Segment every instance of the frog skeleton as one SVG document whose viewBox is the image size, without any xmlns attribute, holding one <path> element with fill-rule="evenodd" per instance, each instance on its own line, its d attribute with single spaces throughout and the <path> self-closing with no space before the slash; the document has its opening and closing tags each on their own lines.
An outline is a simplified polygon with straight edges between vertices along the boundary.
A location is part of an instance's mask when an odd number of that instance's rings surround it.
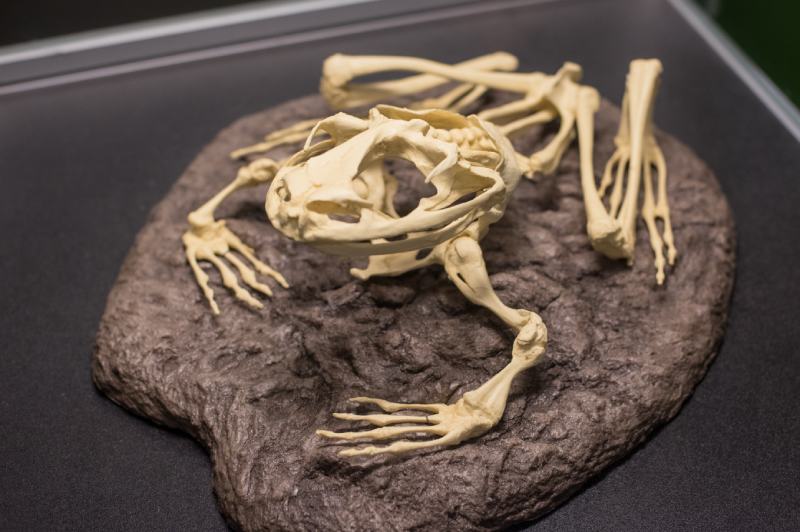
<svg viewBox="0 0 800 532">
<path fill-rule="evenodd" d="M 501 420 L 513 378 L 536 363 L 547 347 L 547 330 L 540 316 L 531 310 L 509 308 L 499 299 L 490 281 L 479 242 L 500 218 L 522 177 L 554 170 L 577 128 L 588 234 L 594 248 L 612 258 L 632 259 L 639 186 L 644 181 L 643 215 L 651 235 L 660 285 L 663 281 L 663 246 L 671 265 L 675 259 L 666 201 L 664 160 L 652 133 L 652 105 L 661 68 L 658 60 L 635 60 L 628 76 L 616 149 L 597 188 L 592 162 L 593 116 L 600 102 L 595 89 L 577 83 L 581 69 L 569 62 L 555 75 L 514 73 L 517 61 L 507 54 L 494 54 L 453 66 L 412 58 L 350 58 L 338 55 L 326 62 L 321 91 L 339 106 L 372 104 L 382 97 L 413 94 L 451 80 L 461 83 L 453 89 L 412 109 L 376 104 L 362 117 L 341 112 L 320 120 L 300 122 L 266 138 L 264 143 L 233 152 L 234 158 L 306 139 L 303 148 L 281 162 L 261 157 L 241 167 L 233 181 L 188 217 L 190 228 L 182 237 L 187 259 L 214 314 L 221 313 L 207 275 L 198 262 L 208 261 L 218 270 L 223 284 L 240 300 L 256 309 L 264 304 L 239 283 L 234 269 L 248 288 L 270 297 L 272 289 L 257 279 L 256 272 L 272 278 L 285 289 L 289 287 L 282 275 L 261 261 L 214 213 L 220 202 L 239 189 L 269 183 L 264 207 L 271 223 L 282 235 L 332 254 L 368 258 L 368 266 L 350 272 L 362 281 L 374 276 L 394 276 L 431 265 L 440 265 L 468 300 L 493 312 L 516 333 L 510 362 L 485 383 L 450 404 L 398 403 L 372 397 L 352 397 L 351 402 L 374 406 L 384 412 L 368 414 L 334 413 L 335 418 L 375 425 L 371 430 L 343 432 L 317 430 L 319 437 L 351 441 L 395 440 L 385 445 L 352 446 L 340 452 L 347 456 L 399 453 L 435 446 L 451 446 L 486 433 Z M 385 161 L 400 158 L 412 163 L 437 191 L 401 216 L 392 203 L 399 184 Z M 507 136 L 531 125 L 561 117 L 560 129 L 548 146 L 529 157 L 516 152 Z M 456 112 L 482 95 L 490 87 L 526 93 L 522 100 L 467 117 Z M 347 86 L 354 76 L 392 68 L 418 72 L 402 80 Z M 654 242 L 656 215 L 664 219 L 665 239 Z M 411 434 L 426 434 L 432 439 L 396 439 Z M 607 188 L 612 187 L 609 208 L 602 201 Z M 651 166 L 656 168 L 658 183 L 654 188 Z"/>
</svg>

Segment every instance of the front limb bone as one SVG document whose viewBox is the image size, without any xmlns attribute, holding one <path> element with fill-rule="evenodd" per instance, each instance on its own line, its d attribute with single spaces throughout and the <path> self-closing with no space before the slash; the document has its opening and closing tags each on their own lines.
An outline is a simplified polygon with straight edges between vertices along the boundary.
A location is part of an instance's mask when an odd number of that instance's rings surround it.
<svg viewBox="0 0 800 532">
<path fill-rule="evenodd" d="M 289 287 L 283 276 L 259 260 L 255 255 L 253 249 L 246 245 L 231 231 L 227 228 L 224 221 L 215 221 L 214 212 L 222 201 L 237 190 L 269 182 L 279 167 L 276 163 L 268 159 L 259 159 L 238 171 L 236 178 L 201 207 L 191 213 L 188 218 L 190 229 L 183 234 L 182 239 L 187 259 L 198 283 L 214 313 L 219 315 L 220 311 L 214 298 L 214 294 L 208 283 L 209 277 L 200 267 L 198 261 L 205 260 L 214 265 L 219 272 L 224 285 L 232 291 L 236 297 L 254 308 L 260 308 L 264 306 L 237 282 L 236 276 L 230 268 L 220 257 L 223 257 L 233 265 L 247 285 L 267 296 L 273 295 L 271 289 L 266 285 L 258 281 L 253 270 L 233 253 L 235 251 L 245 258 L 259 273 L 273 277 L 282 286 Z"/>
<path fill-rule="evenodd" d="M 595 183 L 593 160 L 594 115 L 599 105 L 599 96 L 596 90 L 586 87 L 580 91 L 578 99 L 578 112 L 577 121 L 579 144 L 581 183 L 587 221 L 587 231 L 590 242 L 595 250 L 611 258 L 624 258 L 628 259 L 632 256 L 633 242 L 625 239 L 625 235 L 619 222 L 614 216 L 607 211 L 597 190 Z"/>
<path fill-rule="evenodd" d="M 367 422 L 380 428 L 363 431 L 349 432 L 317 431 L 318 435 L 328 438 L 347 441 L 360 440 L 377 441 L 395 438 L 408 434 L 425 434 L 439 436 L 435 439 L 416 441 L 402 440 L 383 446 L 370 446 L 345 449 L 339 453 L 346 456 L 404 453 L 419 449 L 456 444 L 484 434 L 497 424 L 503 415 L 513 379 L 521 372 L 531 367 L 545 350 L 547 339 L 547 331 L 540 317 L 531 311 L 511 309 L 501 302 L 492 288 L 478 242 L 473 236 L 465 235 L 436 247 L 431 254 L 444 265 L 449 277 L 469 300 L 493 311 L 518 333 L 513 346 L 511 362 L 479 388 L 466 393 L 457 401 L 450 405 L 438 403 L 406 404 L 359 396 L 350 400 L 359 404 L 372 404 L 389 413 L 417 411 L 428 415 L 392 415 L 376 414 L 360 415 L 344 413 L 333 414 L 339 419 Z"/>
</svg>

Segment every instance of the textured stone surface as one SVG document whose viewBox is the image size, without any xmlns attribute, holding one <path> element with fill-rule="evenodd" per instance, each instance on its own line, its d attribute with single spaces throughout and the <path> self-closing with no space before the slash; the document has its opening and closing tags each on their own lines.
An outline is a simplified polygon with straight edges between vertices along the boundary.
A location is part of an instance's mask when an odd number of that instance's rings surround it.
<svg viewBox="0 0 800 532">
<path fill-rule="evenodd" d="M 95 384 L 118 404 L 151 420 L 188 432 L 210 450 L 219 505 L 232 524 L 247 530 L 484 530 L 532 519 L 553 508 L 587 480 L 634 449 L 653 429 L 675 415 L 704 373 L 721 339 L 733 276 L 733 225 L 729 209 L 711 172 L 687 148 L 666 135 L 659 136 L 670 170 L 669 196 L 680 257 L 664 288 L 655 288 L 651 252 L 641 222 L 635 267 L 604 259 L 592 251 L 585 235 L 575 146 L 571 148 L 556 175 L 520 184 L 505 216 L 482 242 L 486 261 L 499 296 L 510 306 L 530 308 L 540 313 L 549 329 L 550 345 L 541 363 L 516 379 L 503 420 L 492 432 L 456 447 L 396 457 L 349 459 L 336 456 L 340 445 L 316 438 L 313 429 L 351 426 L 330 417 L 332 411 L 353 410 L 345 399 L 362 394 L 399 401 L 448 402 L 485 381 L 509 360 L 513 334 L 489 312 L 468 303 L 438 267 L 363 283 L 348 276 L 349 263 L 280 237 L 264 218 L 263 189 L 234 196 L 219 212 L 261 258 L 284 273 L 292 288 L 277 290 L 262 312 L 253 312 L 231 298 L 211 272 L 223 316 L 211 314 L 185 262 L 180 242 L 186 214 L 229 181 L 237 168 L 226 156 L 231 149 L 255 142 L 263 133 L 301 118 L 326 114 L 318 97 L 309 97 L 242 119 L 224 131 L 205 148 L 150 217 L 123 266 L 100 325 L 93 364 Z M 618 112 L 605 102 L 597 119 L 596 164 L 601 170 L 611 151 Z M 400 204 L 413 203 L 414 182 L 401 191 Z M 521 142 L 530 151 L 535 134 Z"/>
</svg>

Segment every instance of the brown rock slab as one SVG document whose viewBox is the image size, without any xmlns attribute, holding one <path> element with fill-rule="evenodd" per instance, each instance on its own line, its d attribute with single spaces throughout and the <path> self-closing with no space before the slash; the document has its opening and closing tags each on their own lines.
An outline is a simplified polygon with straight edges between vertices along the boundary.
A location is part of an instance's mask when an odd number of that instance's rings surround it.
<svg viewBox="0 0 800 532">
<path fill-rule="evenodd" d="M 549 329 L 550 346 L 540 363 L 515 380 L 503 421 L 490 433 L 454 448 L 435 449 L 399 457 L 343 458 L 336 455 L 341 446 L 316 437 L 316 428 L 342 429 L 352 425 L 330 418 L 331 411 L 352 411 L 348 397 L 366 395 L 406 402 L 449 402 L 485 381 L 509 361 L 513 334 L 488 311 L 468 303 L 439 267 L 361 283 L 348 274 L 350 263 L 281 237 L 265 219 L 262 189 L 234 196 L 218 213 L 260 257 L 285 275 L 292 287 L 278 288 L 259 313 L 233 300 L 209 269 L 223 314 L 213 317 L 185 261 L 180 240 L 187 214 L 229 181 L 237 167 L 227 156 L 232 149 L 256 142 L 265 133 L 299 119 L 328 114 L 320 98 L 309 96 L 242 119 L 220 133 L 200 154 L 150 216 L 123 265 L 100 326 L 93 361 L 94 381 L 116 403 L 157 423 L 186 431 L 210 451 L 219 506 L 233 525 L 248 530 L 489 530 L 532 519 L 552 509 L 592 477 L 630 452 L 656 428 L 675 415 L 704 374 L 721 340 L 734 273 L 734 235 L 731 214 L 713 174 L 688 148 L 666 135 L 658 135 L 670 171 L 669 194 L 679 259 L 662 288 L 655 287 L 652 254 L 641 221 L 634 267 L 605 259 L 591 250 L 586 235 L 575 145 L 555 175 L 520 184 L 506 214 L 483 241 L 486 262 L 499 295 L 508 305 L 539 311 Z M 600 170 L 612 152 L 618 112 L 605 102 L 597 118 L 596 167 Z M 399 201 L 408 208 L 420 183 L 405 183 Z M 537 135 L 519 141 L 530 151 Z"/>
</svg>

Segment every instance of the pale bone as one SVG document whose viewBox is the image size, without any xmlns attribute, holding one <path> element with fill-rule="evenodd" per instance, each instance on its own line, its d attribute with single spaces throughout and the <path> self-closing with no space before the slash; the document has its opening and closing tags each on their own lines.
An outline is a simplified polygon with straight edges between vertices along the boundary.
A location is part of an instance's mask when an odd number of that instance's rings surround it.
<svg viewBox="0 0 800 532">
<path fill-rule="evenodd" d="M 214 213 L 219 204 L 231 194 L 238 190 L 269 182 L 278 168 L 278 164 L 268 159 L 259 159 L 239 170 L 235 179 L 201 207 L 191 213 L 188 218 L 190 228 L 182 237 L 187 259 L 204 294 L 215 314 L 221 313 L 208 282 L 208 275 L 199 267 L 198 260 L 210 261 L 217 269 L 225 286 L 232 290 L 237 298 L 254 308 L 262 308 L 263 304 L 251 295 L 239 285 L 234 274 L 220 257 L 224 257 L 234 265 L 247 285 L 267 296 L 272 296 L 271 288 L 257 280 L 251 268 L 232 252 L 238 252 L 261 273 L 272 277 L 284 287 L 288 289 L 288 284 L 282 275 L 265 264 L 256 257 L 253 250 L 242 242 L 237 236 L 226 227 L 225 222 L 215 220 Z"/>
<path fill-rule="evenodd" d="M 371 105 L 392 98 L 415 94 L 435 88 L 450 81 L 443 77 L 426 74 L 420 74 L 399 80 L 366 84 L 358 91 L 352 91 L 347 94 L 346 101 L 339 105 L 329 102 L 333 109 L 340 110 Z M 316 118 L 301 121 L 273 132 L 266 136 L 263 142 L 233 151 L 230 157 L 237 159 L 256 153 L 265 153 L 277 147 L 306 140 L 311 130 L 322 118 Z M 475 101 L 489 89 L 484 86 L 467 83 L 463 83 L 440 96 L 426 99 L 409 104 L 410 108 L 429 109 L 442 109 L 458 112 Z M 478 57 L 458 64 L 456 66 L 479 70 L 514 71 L 518 65 L 516 57 L 504 51 Z M 324 75 L 321 82 L 321 91 L 324 95 L 326 90 L 323 86 L 328 80 Z"/>
<path fill-rule="evenodd" d="M 554 171 L 573 137 L 576 114 L 576 98 L 581 71 L 578 65 L 568 62 L 555 74 L 483 71 L 464 63 L 453 66 L 419 58 L 395 56 L 350 56 L 335 54 L 324 62 L 320 92 L 333 109 L 343 109 L 374 101 L 378 98 L 388 99 L 413 92 L 415 85 L 411 82 L 414 78 L 363 84 L 353 83 L 352 80 L 359 76 L 389 71 L 408 71 L 437 76 L 441 79 L 468 84 L 477 88 L 509 91 L 522 95 L 520 99 L 499 107 L 483 111 L 477 116 L 500 125 L 504 134 L 513 135 L 535 125 L 560 119 L 560 127 L 554 139 L 544 148 L 527 158 L 518 157 L 528 161 L 523 169 L 529 177 L 537 172 L 550 173 Z"/>
<path fill-rule="evenodd" d="M 359 103 L 367 96 L 396 96 L 412 90 L 406 84 L 411 78 L 368 84 L 352 83 L 357 76 L 397 70 L 419 72 L 483 88 L 499 89 L 523 94 L 522 98 L 478 114 L 482 119 L 496 123 L 505 135 L 513 135 L 532 126 L 560 119 L 559 130 L 549 144 L 529 158 L 516 154 L 528 177 L 538 171 L 553 172 L 573 137 L 578 114 L 584 114 L 582 159 L 584 167 L 591 162 L 593 131 L 593 121 L 586 114 L 595 112 L 600 100 L 593 88 L 579 84 L 581 68 L 568 62 L 552 77 L 541 73 L 483 72 L 463 64 L 452 66 L 423 59 L 393 56 L 347 56 L 336 53 L 325 61 L 320 91 L 332 107 L 346 107 L 352 103 Z M 652 134 L 652 109 L 661 68 L 658 60 L 636 60 L 631 63 L 623 105 L 619 132 L 615 140 L 617 150 L 606 167 L 599 192 L 589 195 L 588 184 L 594 189 L 594 178 L 582 180 L 587 212 L 587 231 L 594 248 L 610 258 L 632 261 L 635 242 L 636 215 L 640 181 L 645 180 L 642 215 L 647 227 L 655 259 L 657 284 L 663 284 L 665 278 L 663 247 L 667 252 L 667 262 L 673 266 L 677 254 L 674 244 L 666 193 L 666 168 L 663 155 Z M 610 201 L 610 213 L 605 211 L 601 199 L 612 180 L 611 174 L 617 169 Z M 657 200 L 653 195 L 652 165 L 657 169 Z M 658 217 L 664 225 L 662 240 L 656 222 Z M 622 187 L 626 166 L 628 170 L 628 187 Z M 636 97 L 634 109 L 627 102 Z M 627 190 L 623 203 L 622 188 Z"/>
<path fill-rule="evenodd" d="M 427 447 L 454 445 L 487 432 L 502 418 L 513 377 L 533 365 L 546 348 L 547 332 L 543 321 L 534 311 L 510 308 L 501 302 L 491 285 L 479 243 L 492 224 L 501 218 L 522 173 L 509 140 L 497 128 L 475 116 L 467 117 L 441 110 L 418 111 L 379 105 L 364 119 L 341 113 L 319 122 L 309 136 L 305 147 L 280 165 L 268 160 L 258 160 L 243 168 L 231 184 L 190 216 L 192 228 L 184 236 L 187 254 L 199 282 L 215 313 L 218 309 L 197 259 L 209 260 L 222 272 L 223 281 L 236 297 L 253 306 L 254 298 L 237 284 L 233 274 L 216 255 L 230 256 L 225 245 L 244 246 L 212 216 L 215 208 L 229 194 L 241 188 L 271 181 L 266 200 L 266 213 L 276 229 L 296 241 L 305 242 L 330 252 L 351 256 L 369 255 L 369 266 L 352 273 L 363 280 L 375 275 L 395 275 L 431 264 L 440 264 L 467 299 L 493 312 L 517 332 L 510 363 L 480 387 L 466 393 L 453 404 L 399 404 L 371 398 L 355 398 L 356 402 L 373 404 L 390 413 L 407 409 L 421 411 L 429 415 L 335 414 L 340 419 L 369 422 L 382 428 L 364 432 L 317 431 L 319 435 L 334 439 L 382 440 L 416 432 L 438 436 L 428 441 L 399 440 L 382 447 L 371 446 L 342 450 L 343 455 L 399 453 Z M 436 194 L 421 199 L 417 207 L 405 216 L 399 216 L 391 205 L 397 184 L 384 167 L 385 159 L 396 157 L 411 161 L 436 189 Z M 318 130 L 327 133 L 328 139 L 311 144 Z M 427 257 L 416 259 L 419 250 L 429 250 Z M 250 281 L 243 277 L 249 286 L 259 289 L 251 275 Z M 221 239 L 215 231 L 224 230 L 228 239 Z M 353 217 L 349 220 L 335 219 L 336 215 Z M 229 258 L 238 268 L 242 263 Z"/>
<path fill-rule="evenodd" d="M 616 150 L 606 165 L 599 192 L 596 188 L 592 157 L 593 149 L 593 116 L 599 106 L 599 97 L 594 89 L 582 86 L 579 94 L 578 129 L 580 152 L 581 181 L 587 216 L 587 231 L 593 247 L 610 258 L 623 258 L 632 264 L 636 237 L 636 223 L 640 186 L 644 182 L 642 216 L 646 224 L 656 267 L 656 280 L 659 285 L 664 283 L 664 247 L 667 251 L 667 262 L 673 266 L 676 255 L 666 196 L 666 169 L 663 155 L 653 135 L 652 118 L 653 107 L 661 70 L 661 63 L 657 60 L 633 60 L 627 78 L 618 134 L 615 139 Z M 613 185 L 608 211 L 601 200 L 613 180 Z M 652 170 L 656 166 L 658 198 L 654 198 Z M 659 233 L 655 218 L 661 218 L 663 225 L 663 240 Z M 627 181 L 622 182 L 627 167 Z"/>
<path fill-rule="evenodd" d="M 450 104 L 480 94 L 486 87 L 509 88 L 528 86 L 524 99 L 467 118 L 444 110 L 411 110 L 388 106 L 373 107 L 366 119 L 341 113 L 314 123 L 300 123 L 285 130 L 299 138 L 301 132 L 307 135 L 304 148 L 280 163 L 261 158 L 242 168 L 234 181 L 189 217 L 191 228 L 183 237 L 189 263 L 214 313 L 220 313 L 199 260 L 211 261 L 234 296 L 255 308 L 262 304 L 238 284 L 234 273 L 219 257 L 227 258 L 250 287 L 268 295 L 271 289 L 257 281 L 251 268 L 230 251 L 237 251 L 260 271 L 287 286 L 282 276 L 258 260 L 250 249 L 212 215 L 221 201 L 237 190 L 271 181 L 266 200 L 266 212 L 274 227 L 290 238 L 339 255 L 369 257 L 368 267 L 350 272 L 363 281 L 374 275 L 397 275 L 436 263 L 443 266 L 449 277 L 469 300 L 490 310 L 517 332 L 510 364 L 484 384 L 451 404 L 405 404 L 364 397 L 352 399 L 358 403 L 375 405 L 387 412 L 420 411 L 428 415 L 335 414 L 336 418 L 375 424 L 377 429 L 358 432 L 317 431 L 323 437 L 344 440 L 384 440 L 415 433 L 439 436 L 431 441 L 398 441 L 382 447 L 370 446 L 343 450 L 342 455 L 400 453 L 422 448 L 455 444 L 489 431 L 502 417 L 513 377 L 533 365 L 546 347 L 547 331 L 540 317 L 530 310 L 509 308 L 496 296 L 488 276 L 479 243 L 492 224 L 501 218 L 523 171 L 520 157 L 504 134 L 560 117 L 563 124 L 554 142 L 544 150 L 543 161 L 558 161 L 573 133 L 573 122 L 577 122 L 580 150 L 581 183 L 586 203 L 587 230 L 594 247 L 610 257 L 632 259 L 639 183 L 645 178 L 643 216 L 648 226 L 662 283 L 664 262 L 658 259 L 662 244 L 656 232 L 655 217 L 662 217 L 670 264 L 675 254 L 669 222 L 663 157 L 652 134 L 652 108 L 660 67 L 659 62 L 639 60 L 631 63 L 616 149 L 597 191 L 592 163 L 594 116 L 600 101 L 595 89 L 577 84 L 580 68 L 569 63 L 553 77 L 540 74 L 502 74 L 472 70 L 452 71 L 452 67 L 423 61 L 412 67 L 431 73 L 407 79 L 432 83 L 451 78 L 464 83 L 440 98 Z M 387 157 L 400 157 L 412 162 L 437 189 L 434 195 L 424 199 L 408 214 L 400 217 L 392 207 L 397 181 L 382 165 Z M 624 200 L 622 170 L 617 171 L 609 213 L 601 199 L 611 182 L 614 165 L 629 169 Z M 654 198 L 650 166 L 655 164 L 658 174 L 658 200 Z M 487 118 L 504 122 L 495 127 Z M 314 144 L 321 132 L 328 137 Z"/>
<path fill-rule="evenodd" d="M 438 73 L 430 73 L 422 69 L 410 68 L 394 64 L 398 61 L 412 60 L 425 61 L 420 59 L 391 56 L 350 56 L 335 54 L 325 60 L 320 85 L 320 92 L 334 110 L 343 110 L 376 104 L 391 98 L 416 94 L 433 89 L 452 80 L 449 76 Z M 517 57 L 505 52 L 499 52 L 478 57 L 457 64 L 452 67 L 478 71 L 514 71 L 518 66 Z M 424 73 L 397 80 L 383 81 L 354 85 L 349 82 L 356 77 L 391 70 L 406 70 Z M 483 85 L 469 80 L 460 80 L 465 83 L 456 90 L 462 90 L 466 87 L 474 88 Z"/>
</svg>

